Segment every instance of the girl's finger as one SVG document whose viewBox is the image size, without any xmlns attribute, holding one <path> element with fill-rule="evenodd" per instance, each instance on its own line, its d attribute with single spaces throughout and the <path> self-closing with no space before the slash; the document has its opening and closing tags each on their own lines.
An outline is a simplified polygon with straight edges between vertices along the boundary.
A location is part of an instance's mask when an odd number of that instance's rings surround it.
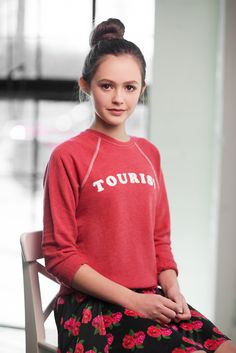
<svg viewBox="0 0 236 353">
<path fill-rule="evenodd" d="M 171 322 L 171 319 L 170 318 L 165 316 L 166 315 L 160 314 L 157 320 L 156 321 L 160 324 L 167 324 Z"/>
</svg>

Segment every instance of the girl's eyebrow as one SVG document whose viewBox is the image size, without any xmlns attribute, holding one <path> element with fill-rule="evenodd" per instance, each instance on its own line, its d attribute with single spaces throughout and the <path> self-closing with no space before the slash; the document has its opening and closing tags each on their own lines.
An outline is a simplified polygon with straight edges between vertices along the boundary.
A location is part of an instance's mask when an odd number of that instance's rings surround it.
<svg viewBox="0 0 236 353">
<path fill-rule="evenodd" d="M 99 82 L 97 83 L 108 82 L 114 84 L 116 84 L 116 82 L 109 79 L 102 79 L 97 81 Z M 123 82 L 123 84 L 137 84 L 137 85 L 140 83 L 136 82 L 138 81 L 133 80 L 129 81 Z"/>
</svg>

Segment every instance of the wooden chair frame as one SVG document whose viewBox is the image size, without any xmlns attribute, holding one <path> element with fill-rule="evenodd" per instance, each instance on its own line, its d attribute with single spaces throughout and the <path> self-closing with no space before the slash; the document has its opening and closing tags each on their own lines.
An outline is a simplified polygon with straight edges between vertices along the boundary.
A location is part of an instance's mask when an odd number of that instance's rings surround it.
<svg viewBox="0 0 236 353">
<path fill-rule="evenodd" d="M 25 324 L 26 346 L 26 353 L 53 353 L 57 352 L 57 348 L 53 345 L 46 342 L 45 337 L 45 321 L 53 310 L 53 308 L 55 301 L 55 296 L 48 305 L 44 311 L 42 307 L 42 303 L 39 279 L 39 273 L 56 282 L 57 282 L 56 278 L 49 274 L 44 266 L 36 260 L 43 259 L 41 244 L 42 244 L 42 231 L 36 231 L 38 232 L 25 233 L 21 235 L 20 240 L 22 252 L 23 275 L 24 289 L 25 313 Z"/>
</svg>

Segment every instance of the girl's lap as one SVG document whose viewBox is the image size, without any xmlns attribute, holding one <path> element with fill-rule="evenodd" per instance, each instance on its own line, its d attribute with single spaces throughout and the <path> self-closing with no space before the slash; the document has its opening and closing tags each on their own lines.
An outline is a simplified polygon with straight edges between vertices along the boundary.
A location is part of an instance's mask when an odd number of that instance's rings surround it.
<svg viewBox="0 0 236 353">
<path fill-rule="evenodd" d="M 55 310 L 55 316 L 58 328 L 59 344 L 58 352 L 63 353 L 71 352 L 80 353 L 122 352 L 140 351 L 140 353 L 153 353 L 158 351 L 162 353 L 172 353 L 193 352 L 201 349 L 207 352 L 214 352 L 218 346 L 228 338 L 203 315 L 190 306 L 192 316 L 190 320 L 177 323 L 173 322 L 161 325 L 152 320 L 142 317 L 137 313 L 117 305 L 108 303 L 92 297 L 87 296 L 83 297 L 74 294 L 58 298 Z M 164 294 L 160 289 L 154 290 L 159 294 Z"/>
</svg>

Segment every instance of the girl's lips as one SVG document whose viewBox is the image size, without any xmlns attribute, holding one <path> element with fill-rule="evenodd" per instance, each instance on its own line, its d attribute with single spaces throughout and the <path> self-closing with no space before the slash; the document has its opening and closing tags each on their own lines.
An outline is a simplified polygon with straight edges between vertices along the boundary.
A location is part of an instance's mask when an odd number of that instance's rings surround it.
<svg viewBox="0 0 236 353">
<path fill-rule="evenodd" d="M 123 109 L 108 109 L 108 111 L 114 115 L 120 116 L 118 115 L 120 115 L 124 112 L 126 111 Z"/>
</svg>

